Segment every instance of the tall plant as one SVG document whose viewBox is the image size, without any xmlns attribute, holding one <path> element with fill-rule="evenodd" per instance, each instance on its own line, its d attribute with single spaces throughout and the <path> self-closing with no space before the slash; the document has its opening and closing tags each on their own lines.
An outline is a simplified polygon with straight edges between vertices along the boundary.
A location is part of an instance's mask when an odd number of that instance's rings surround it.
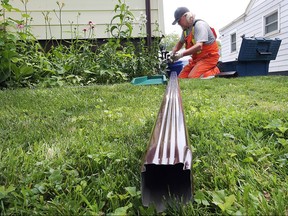
<svg viewBox="0 0 288 216">
<path fill-rule="evenodd" d="M 123 0 L 118 0 L 118 4 L 115 5 L 114 10 L 115 13 L 119 12 L 119 14 L 115 15 L 112 19 L 110 25 L 111 26 L 109 30 L 113 37 L 118 38 L 130 38 L 132 34 L 133 28 L 132 24 L 134 19 L 134 17 L 133 13 L 129 10 L 129 6 L 124 2 L 121 1 Z"/>
<path fill-rule="evenodd" d="M 115 5 L 114 12 L 117 13 L 112 19 L 110 25 L 108 29 L 111 34 L 114 38 L 119 46 L 115 51 L 117 59 L 113 62 L 118 62 L 118 68 L 121 68 L 121 71 L 125 71 L 130 79 L 136 76 L 147 75 L 151 75 L 155 74 L 159 72 L 159 61 L 158 57 L 159 45 L 159 41 L 156 39 L 150 47 L 147 47 L 146 39 L 147 35 L 143 31 L 146 26 L 147 21 L 146 16 L 141 13 L 139 18 L 135 18 L 133 14 L 130 10 L 129 6 L 126 5 L 125 1 L 118 0 L 118 4 Z M 133 30 L 136 27 L 135 22 L 139 22 L 140 33 L 139 36 L 140 40 L 136 43 L 132 43 L 130 39 L 131 39 Z M 154 30 L 158 32 L 158 29 Z"/>
<path fill-rule="evenodd" d="M 8 27 L 12 27 L 12 22 L 8 19 L 6 19 L 5 12 L 6 11 L 10 11 L 17 10 L 9 4 L 9 0 L 1 0 L 1 5 L 0 18 L 3 20 L 0 24 L 0 84 L 7 80 L 11 75 L 12 73 L 14 63 L 15 64 L 13 60 L 18 56 L 17 52 L 16 51 L 16 47 L 17 37 L 15 33 L 12 33 L 8 31 L 7 30 Z"/>
<path fill-rule="evenodd" d="M 58 6 L 59 10 L 59 14 L 56 13 L 56 10 L 54 10 L 54 12 L 59 21 L 60 29 L 60 38 L 62 41 L 63 37 L 63 32 L 62 17 L 62 10 L 65 5 L 63 2 L 61 2 L 57 1 L 56 3 Z"/>
</svg>

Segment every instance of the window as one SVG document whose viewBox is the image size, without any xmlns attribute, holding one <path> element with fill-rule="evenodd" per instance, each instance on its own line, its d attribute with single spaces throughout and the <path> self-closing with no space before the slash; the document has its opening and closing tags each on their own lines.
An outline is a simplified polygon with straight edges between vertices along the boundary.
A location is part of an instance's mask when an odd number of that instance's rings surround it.
<svg viewBox="0 0 288 216">
<path fill-rule="evenodd" d="M 273 13 L 268 15 L 264 17 L 264 33 L 265 35 L 270 33 L 278 31 L 278 11 L 274 12 Z"/>
<path fill-rule="evenodd" d="M 234 33 L 230 35 L 230 42 L 231 48 L 231 52 L 235 52 L 236 50 L 236 33 Z"/>
</svg>

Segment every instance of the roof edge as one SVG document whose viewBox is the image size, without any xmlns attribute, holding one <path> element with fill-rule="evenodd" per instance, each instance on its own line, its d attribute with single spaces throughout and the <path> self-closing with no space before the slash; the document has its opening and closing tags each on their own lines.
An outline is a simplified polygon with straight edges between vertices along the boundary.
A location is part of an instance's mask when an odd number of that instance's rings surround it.
<svg viewBox="0 0 288 216">
<path fill-rule="evenodd" d="M 246 15 L 248 14 L 244 13 L 243 14 L 238 17 L 239 18 L 234 19 L 234 20 L 223 27 L 219 29 L 219 33 L 220 32 L 227 28 L 233 24 L 246 17 Z"/>
<path fill-rule="evenodd" d="M 237 18 L 235 19 L 234 20 L 223 27 L 219 29 L 219 33 L 220 32 L 227 28 L 233 24 L 239 21 L 240 20 L 245 18 L 248 13 L 255 2 L 257 0 L 250 0 L 250 1 L 246 8 L 244 13 Z"/>
</svg>

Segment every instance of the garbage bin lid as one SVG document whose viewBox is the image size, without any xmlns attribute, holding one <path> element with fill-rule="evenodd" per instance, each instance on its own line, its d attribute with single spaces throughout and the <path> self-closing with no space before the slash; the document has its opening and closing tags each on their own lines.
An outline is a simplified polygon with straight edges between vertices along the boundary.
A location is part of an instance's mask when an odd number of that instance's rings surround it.
<svg viewBox="0 0 288 216">
<path fill-rule="evenodd" d="M 273 39 L 261 37 L 243 37 L 242 39 L 242 43 L 240 49 L 238 57 L 238 61 L 266 61 L 275 60 L 281 43 L 281 40 L 277 38 Z"/>
</svg>

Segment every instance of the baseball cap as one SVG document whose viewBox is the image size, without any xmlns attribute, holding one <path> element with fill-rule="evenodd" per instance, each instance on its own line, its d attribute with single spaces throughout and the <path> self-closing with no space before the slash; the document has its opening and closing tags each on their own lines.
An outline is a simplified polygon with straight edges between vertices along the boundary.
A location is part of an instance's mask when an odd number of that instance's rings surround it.
<svg viewBox="0 0 288 216">
<path fill-rule="evenodd" d="M 174 15 L 175 19 L 173 23 L 171 24 L 174 25 L 181 19 L 181 17 L 187 12 L 189 12 L 189 9 L 185 7 L 179 7 L 175 10 Z"/>
</svg>

